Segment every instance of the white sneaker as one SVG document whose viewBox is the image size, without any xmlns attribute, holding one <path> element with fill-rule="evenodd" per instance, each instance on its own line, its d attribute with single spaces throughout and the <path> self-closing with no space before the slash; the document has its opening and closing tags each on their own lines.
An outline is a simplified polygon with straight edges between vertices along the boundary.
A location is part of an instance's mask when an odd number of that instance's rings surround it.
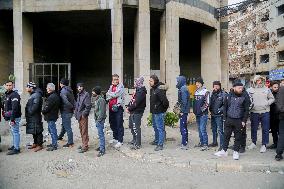
<svg viewBox="0 0 284 189">
<path fill-rule="evenodd" d="M 249 150 L 255 149 L 256 147 L 257 146 L 253 143 L 251 143 L 248 147 Z"/>
<path fill-rule="evenodd" d="M 120 148 L 123 144 L 124 143 L 118 142 L 113 146 L 116 148 Z"/>
<path fill-rule="evenodd" d="M 233 154 L 233 159 L 235 160 L 239 160 L 239 153 L 236 151 L 234 151 Z"/>
<path fill-rule="evenodd" d="M 266 146 L 264 145 L 262 145 L 260 149 L 260 153 L 265 153 L 266 151 Z"/>
<path fill-rule="evenodd" d="M 225 152 L 222 148 L 222 150 L 215 153 L 214 154 L 215 156 L 222 157 L 227 157 L 228 156 L 228 152 Z"/>
<path fill-rule="evenodd" d="M 118 141 L 114 139 L 111 139 L 109 142 L 109 144 L 114 144 L 118 143 Z"/>
</svg>

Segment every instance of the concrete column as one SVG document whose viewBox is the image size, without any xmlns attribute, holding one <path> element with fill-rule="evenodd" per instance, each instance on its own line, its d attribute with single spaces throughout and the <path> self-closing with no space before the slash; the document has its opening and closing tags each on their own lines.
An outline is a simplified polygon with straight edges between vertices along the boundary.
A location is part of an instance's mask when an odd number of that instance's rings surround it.
<svg viewBox="0 0 284 189">
<path fill-rule="evenodd" d="M 201 33 L 201 75 L 204 79 L 205 85 L 209 90 L 211 90 L 213 81 L 217 80 L 221 81 L 221 70 L 220 49 L 220 31 L 218 28 L 217 30 L 213 29 L 203 29 Z"/>
<path fill-rule="evenodd" d="M 164 12 L 161 18 L 160 23 L 160 81 L 165 83 L 166 81 L 166 13 Z"/>
<path fill-rule="evenodd" d="M 29 63 L 33 63 L 33 27 L 31 22 L 22 14 L 21 6 L 21 1 L 17 0 L 13 0 L 13 15 L 14 37 L 14 74 L 16 78 L 15 85 L 16 89 L 18 89 L 20 94 L 22 94 L 22 98 L 24 102 L 27 98 L 27 94 L 25 92 L 23 93 L 26 84 L 29 80 Z"/>
<path fill-rule="evenodd" d="M 111 17 L 112 37 L 112 74 L 118 74 L 120 77 L 121 82 L 123 82 L 123 21 L 122 4 L 122 0 L 113 0 L 112 2 Z"/>
<path fill-rule="evenodd" d="M 171 108 L 173 108 L 173 105 L 176 103 L 177 99 L 177 91 L 175 87 L 176 85 L 176 77 L 179 76 L 180 72 L 179 59 L 179 17 L 177 16 L 175 11 L 173 10 L 174 6 L 172 6 L 172 2 L 170 2 L 166 4 L 166 55 L 166 66 L 165 70 L 166 76 L 166 82 L 169 87 L 167 94 L 169 99 Z"/>
</svg>

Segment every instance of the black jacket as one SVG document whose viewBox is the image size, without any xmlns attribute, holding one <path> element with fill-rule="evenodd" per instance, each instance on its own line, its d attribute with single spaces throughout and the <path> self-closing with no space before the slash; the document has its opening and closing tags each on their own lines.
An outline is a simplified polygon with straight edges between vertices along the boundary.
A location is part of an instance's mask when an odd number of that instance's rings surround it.
<svg viewBox="0 0 284 189">
<path fill-rule="evenodd" d="M 211 113 L 212 116 L 221 116 L 223 115 L 224 103 L 226 97 L 226 93 L 223 91 L 222 90 L 215 92 L 215 90 L 212 94 L 210 98 L 210 102 L 209 109 Z"/>
<path fill-rule="evenodd" d="M 60 104 L 60 98 L 57 94 L 56 92 L 51 92 L 53 93 L 50 93 L 47 99 L 43 108 L 42 112 L 44 115 L 44 119 L 47 121 L 57 121 L 59 112 Z"/>
<path fill-rule="evenodd" d="M 21 106 L 20 102 L 21 100 L 20 96 L 17 92 L 12 90 L 13 91 L 5 92 L 4 107 L 4 111 L 5 115 L 4 117 L 7 122 L 9 120 L 14 121 L 15 119 L 16 118 L 20 118 L 22 114 L 21 113 Z"/>
<path fill-rule="evenodd" d="M 75 98 L 73 92 L 73 90 L 68 86 L 64 86 L 61 90 L 60 95 L 61 101 L 61 105 L 60 109 L 61 113 L 73 113 L 75 108 Z"/>
<path fill-rule="evenodd" d="M 134 101 L 129 103 L 128 106 L 128 111 L 131 113 L 144 113 L 144 112 L 146 105 L 146 97 L 147 91 L 145 87 L 144 86 L 140 88 L 138 88 L 136 89 L 135 94 L 135 99 Z"/>
<path fill-rule="evenodd" d="M 283 121 L 284 117 L 284 87 L 282 87 L 284 86 L 280 87 L 276 100 L 276 106 L 277 110 L 279 113 L 279 119 L 282 119 Z"/>
<path fill-rule="evenodd" d="M 30 97 L 27 102 L 25 109 L 25 115 L 27 124 L 26 129 L 26 133 L 29 134 L 35 134 L 42 133 L 43 131 L 42 117 L 41 114 L 43 100 L 42 99 L 42 95 L 43 95 L 42 91 L 38 88 L 34 89 L 30 96 Z"/>
<path fill-rule="evenodd" d="M 161 83 L 159 83 L 155 85 L 150 89 L 150 112 L 153 114 L 165 113 L 167 110 L 169 106 L 169 102 L 166 95 L 166 91 L 167 89 L 165 85 Z"/>
<path fill-rule="evenodd" d="M 249 107 L 250 103 L 248 98 L 247 97 L 246 93 L 242 92 L 244 93 L 238 95 L 231 91 L 227 96 L 225 99 L 224 104 L 224 119 L 230 118 L 233 119 L 241 119 L 243 123 L 244 121 L 246 124 L 249 114 Z"/>
<path fill-rule="evenodd" d="M 276 100 L 270 105 L 270 118 L 271 120 L 275 120 L 279 119 L 279 114 L 276 104 Z M 271 91 L 275 99 L 278 99 L 277 98 L 278 92 L 275 92 Z"/>
</svg>

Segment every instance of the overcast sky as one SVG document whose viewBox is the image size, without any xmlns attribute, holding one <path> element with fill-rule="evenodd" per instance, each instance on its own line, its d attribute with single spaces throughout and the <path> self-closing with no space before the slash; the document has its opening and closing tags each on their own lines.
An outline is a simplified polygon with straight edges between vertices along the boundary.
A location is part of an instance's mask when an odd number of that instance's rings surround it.
<svg viewBox="0 0 284 189">
<path fill-rule="evenodd" d="M 228 0 L 228 3 L 229 5 L 237 3 L 244 1 L 245 0 Z"/>
</svg>

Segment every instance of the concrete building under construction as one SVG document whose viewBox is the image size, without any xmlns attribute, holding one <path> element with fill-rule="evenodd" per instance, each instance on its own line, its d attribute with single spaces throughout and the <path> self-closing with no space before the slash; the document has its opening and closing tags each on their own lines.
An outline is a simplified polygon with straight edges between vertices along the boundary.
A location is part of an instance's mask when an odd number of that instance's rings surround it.
<svg viewBox="0 0 284 189">
<path fill-rule="evenodd" d="M 51 82 L 57 83 L 62 76 L 70 79 L 73 87 L 76 82 L 84 81 L 88 89 L 99 83 L 105 90 L 110 83 L 112 73 L 118 73 L 127 88 L 131 88 L 135 77 L 143 75 L 147 79 L 152 74 L 158 74 L 162 82 L 166 82 L 170 87 L 168 93 L 170 100 L 174 102 L 177 96 L 175 87 L 177 75 L 184 74 L 191 83 L 196 77 L 203 76 L 206 85 L 210 88 L 213 80 L 221 80 L 226 89 L 228 84 L 227 41 L 228 25 L 226 19 L 216 18 L 216 9 L 227 5 L 227 0 L 125 0 L 0 0 L 0 65 L 1 71 L 0 82 L 6 80 L 9 74 L 13 73 L 16 77 L 15 86 L 21 93 L 24 89 L 26 84 L 30 79 L 37 83 L 41 88 L 45 88 L 46 83 Z"/>
</svg>

